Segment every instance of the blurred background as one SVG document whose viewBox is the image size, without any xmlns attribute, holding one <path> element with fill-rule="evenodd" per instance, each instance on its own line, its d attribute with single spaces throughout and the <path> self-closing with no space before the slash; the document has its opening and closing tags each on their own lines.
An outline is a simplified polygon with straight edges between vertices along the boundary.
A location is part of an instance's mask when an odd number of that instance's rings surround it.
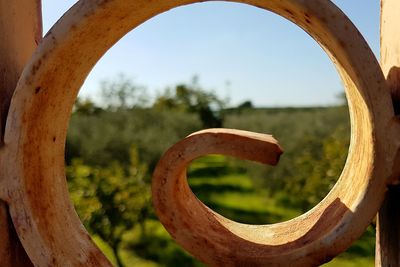
<svg viewBox="0 0 400 267">
<path fill-rule="evenodd" d="M 343 87 L 333 64 L 316 42 L 297 26 L 274 14 L 248 5 L 213 1 L 174 9 L 145 22 L 122 39 L 99 61 L 83 85 L 72 114 L 66 146 L 66 169 L 71 198 L 82 221 L 98 245 L 116 266 L 204 266 L 175 243 L 158 221 L 151 204 L 150 184 L 152 172 L 162 154 L 172 145 L 189 134 L 200 129 L 218 127 L 233 128 L 273 134 L 285 151 L 277 167 L 271 167 L 217 155 L 211 155 L 194 161 L 188 171 L 189 183 L 194 193 L 210 208 L 235 221 L 252 224 L 267 224 L 289 220 L 307 211 L 324 198 L 339 177 L 347 156 L 350 128 L 348 109 Z M 347 14 L 364 36 L 377 56 L 379 52 L 379 1 L 332 1 Z M 324 266 L 374 266 L 375 226 L 371 225 L 358 242 L 340 256 Z M 75 1 L 57 1 L 43 0 L 44 31 L 48 30 Z"/>
</svg>

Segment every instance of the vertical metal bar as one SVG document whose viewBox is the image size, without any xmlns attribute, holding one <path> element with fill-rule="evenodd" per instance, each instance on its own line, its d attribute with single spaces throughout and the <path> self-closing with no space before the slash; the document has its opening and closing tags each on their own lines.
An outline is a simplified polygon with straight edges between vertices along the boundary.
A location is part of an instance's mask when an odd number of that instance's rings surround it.
<svg viewBox="0 0 400 267">
<path fill-rule="evenodd" d="M 378 214 L 377 226 L 376 257 L 376 266 L 400 266 L 400 196 L 400 187 L 398 185 L 390 187 L 387 193 L 386 198 Z"/>
<path fill-rule="evenodd" d="M 15 89 L 17 82 L 24 67 L 31 56 L 42 36 L 41 0 L 0 0 L 0 150 L 4 145 L 3 138 L 7 115 L 12 95 Z M 18 267 L 33 266 L 25 252 L 16 233 L 9 215 L 7 203 L 0 200 L 0 265 L 6 267 Z"/>
<path fill-rule="evenodd" d="M 400 27 L 400 1 L 396 0 L 381 0 L 381 65 L 390 88 L 396 115 L 400 115 Z M 376 253 L 376 266 L 400 266 L 400 185 L 394 184 L 388 187 L 388 191 L 384 202 L 378 214 L 377 224 Z"/>
<path fill-rule="evenodd" d="M 6 203 L 0 200 L 0 266 L 5 267 L 28 267 L 33 266 L 22 245 L 16 233 L 10 217 L 8 212 L 8 208 Z"/>
<path fill-rule="evenodd" d="M 20 75 L 25 65 L 31 56 L 42 36 L 41 5 L 41 0 L 0 0 L 0 102 L 1 136 L 3 136 L 5 121 L 7 115 L 10 102 L 13 93 Z"/>
</svg>

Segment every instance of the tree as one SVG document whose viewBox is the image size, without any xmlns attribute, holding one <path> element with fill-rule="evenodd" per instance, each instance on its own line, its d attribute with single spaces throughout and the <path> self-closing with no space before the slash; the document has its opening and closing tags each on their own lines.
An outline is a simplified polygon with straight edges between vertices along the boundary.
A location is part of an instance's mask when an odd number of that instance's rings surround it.
<svg viewBox="0 0 400 267">
<path fill-rule="evenodd" d="M 148 103 L 148 99 L 145 88 L 142 86 L 134 84 L 133 81 L 121 74 L 115 80 L 107 81 L 102 81 L 101 86 L 102 96 L 104 104 L 110 109 L 127 109 L 135 107 L 144 107 Z"/>
<path fill-rule="evenodd" d="M 201 129 L 201 123 L 196 114 L 190 114 L 172 110 L 158 110 L 150 109 L 135 108 L 128 110 L 105 110 L 96 116 L 92 116 L 80 114 L 73 114 L 70 121 L 70 125 L 67 138 L 66 155 L 66 160 L 69 165 L 73 158 L 81 158 L 87 165 L 104 167 L 108 166 L 110 162 L 117 161 L 124 167 L 128 166 L 130 162 L 129 150 L 132 145 L 136 146 L 140 156 L 141 161 L 146 163 L 149 168 L 153 168 L 161 156 L 171 145 L 193 132 Z"/>
<path fill-rule="evenodd" d="M 310 209 L 325 197 L 329 191 L 334 185 L 342 170 L 347 156 L 347 152 L 349 145 L 349 139 L 348 137 L 349 129 L 340 125 L 335 129 L 333 133 L 321 140 L 314 138 L 309 138 L 306 142 L 301 141 L 302 147 L 297 156 L 292 162 L 292 167 L 296 173 L 286 184 L 286 189 L 292 196 L 296 196 L 294 201 L 296 201 L 303 211 Z"/>
<path fill-rule="evenodd" d="M 191 84 L 180 84 L 175 87 L 173 91 L 166 89 L 163 94 L 159 95 L 152 106 L 156 109 L 161 110 L 165 109 L 170 110 L 177 110 L 182 112 L 193 113 L 197 114 L 202 123 L 203 128 L 209 128 L 222 127 L 223 121 L 222 110 L 226 104 L 224 100 L 221 100 L 215 93 L 204 91 L 198 84 L 195 76 Z"/>
<path fill-rule="evenodd" d="M 83 99 L 79 97 L 78 97 L 74 105 L 74 107 L 73 112 L 82 115 L 98 115 L 101 111 L 102 113 L 103 109 L 95 104 L 90 98 L 87 98 Z"/>
<path fill-rule="evenodd" d="M 238 111 L 239 110 L 246 109 L 250 109 L 254 108 L 254 106 L 252 102 L 253 101 L 247 100 L 243 102 L 237 106 Z"/>
<path fill-rule="evenodd" d="M 92 167 L 77 159 L 73 160 L 71 165 L 67 167 L 67 173 L 69 188 L 71 193 L 71 197 L 76 206 L 76 209 L 83 223 L 91 233 L 97 235 L 105 241 L 112 249 L 118 266 L 124 266 L 119 253 L 123 239 L 123 234 L 134 227 L 136 223 L 141 225 L 142 232 L 142 236 L 145 236 L 144 218 L 148 213 L 150 202 L 150 188 L 145 182 L 145 176 L 147 173 L 147 167 L 139 162 L 137 151 L 135 147 L 131 148 L 131 164 L 127 170 L 117 162 L 113 162 L 107 167 Z"/>
</svg>

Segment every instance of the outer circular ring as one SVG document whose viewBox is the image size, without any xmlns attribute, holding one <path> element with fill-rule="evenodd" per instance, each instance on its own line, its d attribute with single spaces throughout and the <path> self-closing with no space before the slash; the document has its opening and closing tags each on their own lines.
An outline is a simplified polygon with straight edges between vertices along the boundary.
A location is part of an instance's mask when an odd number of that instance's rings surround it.
<svg viewBox="0 0 400 267">
<path fill-rule="evenodd" d="M 194 0 L 96 0 L 81 0 L 67 12 L 47 34 L 23 72 L 12 101 L 6 128 L 7 159 L 2 162 L 8 182 L 8 187 L 4 196 L 9 203 L 11 215 L 18 234 L 29 256 L 36 266 L 109 266 L 110 264 L 95 246 L 81 224 L 68 197 L 64 169 L 64 148 L 68 122 L 73 104 L 80 87 L 93 66 L 106 51 L 125 34 L 151 17 L 175 7 L 198 2 Z M 385 184 L 391 173 L 395 151 L 389 144 L 392 133 L 390 120 L 393 116 L 390 98 L 382 72 L 373 54 L 357 30 L 342 12 L 328 0 L 244 0 L 238 1 L 272 11 L 294 22 L 311 35 L 327 52 L 333 60 L 345 83 L 349 101 L 352 126 L 351 143 L 347 163 L 337 184 L 323 201 L 308 213 L 289 221 L 277 224 L 250 227 L 227 221 L 225 225 L 236 241 L 241 240 L 242 250 L 225 247 L 203 247 L 202 255 L 212 255 L 208 257 L 199 256 L 209 264 L 222 266 L 239 265 L 316 265 L 333 257 L 350 245 L 364 230 L 377 211 L 384 196 Z M 184 246 L 199 258 L 197 250 Z M 254 233 L 242 239 L 249 231 Z"/>
</svg>

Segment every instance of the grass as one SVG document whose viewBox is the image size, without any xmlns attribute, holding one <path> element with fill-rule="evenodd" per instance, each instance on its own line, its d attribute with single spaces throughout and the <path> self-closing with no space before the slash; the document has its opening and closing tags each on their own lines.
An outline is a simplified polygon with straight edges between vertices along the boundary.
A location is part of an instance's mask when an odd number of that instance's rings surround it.
<svg viewBox="0 0 400 267">
<path fill-rule="evenodd" d="M 347 258 L 337 257 L 330 262 L 323 265 L 325 267 L 374 267 L 374 258 L 368 257 L 369 258 L 364 258 L 356 257 L 349 259 Z"/>
<path fill-rule="evenodd" d="M 124 249 L 121 251 L 121 255 L 124 263 L 127 267 L 130 266 L 151 267 L 155 267 L 159 266 L 158 264 L 154 262 L 148 261 L 137 256 L 130 250 Z M 96 244 L 110 261 L 115 267 L 116 265 L 116 261 L 111 249 L 101 238 L 97 236 L 93 236 L 92 238 Z"/>
<path fill-rule="evenodd" d="M 224 157 L 214 155 L 194 161 L 189 170 L 189 183 L 192 189 L 199 198 L 210 207 L 226 217 L 240 222 L 254 224 L 266 224 L 284 221 L 299 215 L 301 211 L 284 206 L 277 200 L 268 196 L 267 192 L 255 187 L 250 177 L 238 170 L 230 169 Z M 132 266 L 152 267 L 159 266 L 204 266 L 181 249 L 172 239 L 155 217 L 146 221 L 147 237 L 145 241 L 138 239 L 140 229 L 136 228 L 124 235 L 124 245 L 121 253 L 123 260 L 127 267 Z M 373 253 L 374 247 L 374 230 L 371 226 L 358 242 L 344 253 L 323 266 L 330 267 L 353 267 L 357 266 L 369 267 L 374 265 Z M 99 237 L 93 237 L 96 243 L 111 261 L 115 263 L 111 250 Z"/>
<path fill-rule="evenodd" d="M 245 223 L 264 224 L 274 223 L 288 220 L 300 215 L 300 211 L 283 205 L 275 199 L 270 197 L 266 192 L 255 187 L 251 178 L 237 170 L 230 170 L 225 166 L 229 165 L 226 158 L 218 155 L 212 155 L 193 162 L 189 171 L 189 182 L 192 189 L 201 200 L 209 206 L 223 215 L 231 219 Z M 365 233 L 353 246 L 330 262 L 323 265 L 329 267 L 374 266 L 374 243 L 375 233 L 374 228 L 370 227 Z M 208 191 L 203 192 L 205 184 Z M 200 177 L 195 175 L 201 173 Z M 212 175 L 206 175 L 211 172 Z M 223 190 L 229 188 L 231 190 Z"/>
</svg>

